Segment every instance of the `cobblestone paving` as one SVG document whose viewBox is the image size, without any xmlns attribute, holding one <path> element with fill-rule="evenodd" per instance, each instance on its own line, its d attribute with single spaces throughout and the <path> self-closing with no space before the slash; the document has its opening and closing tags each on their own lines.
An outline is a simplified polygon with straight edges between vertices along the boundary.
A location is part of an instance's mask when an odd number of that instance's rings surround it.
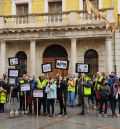
<svg viewBox="0 0 120 129">
<path fill-rule="evenodd" d="M 116 118 L 112 118 L 110 115 L 111 113 L 110 109 L 108 114 L 109 114 L 108 118 L 102 118 L 104 117 L 99 118 L 96 116 L 96 112 L 95 110 L 91 110 L 89 115 L 85 116 L 81 116 L 77 114 L 80 112 L 80 107 L 78 107 L 72 108 L 68 107 L 68 118 L 60 117 L 56 116 L 53 118 L 48 118 L 44 116 L 40 116 L 38 117 L 33 115 L 33 116 L 26 115 L 10 116 L 8 112 L 9 108 L 8 104 L 6 107 L 7 113 L 1 114 L 0 115 L 0 129 L 120 129 L 120 117 Z M 58 105 L 56 105 L 55 110 L 55 114 L 57 114 L 59 110 Z"/>
</svg>

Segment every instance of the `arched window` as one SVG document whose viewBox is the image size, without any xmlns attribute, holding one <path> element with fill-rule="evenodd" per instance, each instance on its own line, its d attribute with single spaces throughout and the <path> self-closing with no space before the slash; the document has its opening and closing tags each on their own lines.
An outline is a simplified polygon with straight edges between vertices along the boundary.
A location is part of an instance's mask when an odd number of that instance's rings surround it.
<svg viewBox="0 0 120 129">
<path fill-rule="evenodd" d="M 91 49 L 90 49 L 86 51 L 84 57 L 84 62 L 88 64 L 89 64 L 90 68 L 90 73 L 92 74 L 96 74 L 96 73 L 98 70 L 98 54 L 95 50 Z"/>
<path fill-rule="evenodd" d="M 19 60 L 20 61 L 20 65 L 16 66 L 17 69 L 20 69 L 20 76 L 21 76 L 26 73 L 27 73 L 27 56 L 25 52 L 21 51 L 19 51 L 16 55 L 16 56 Z"/>
</svg>

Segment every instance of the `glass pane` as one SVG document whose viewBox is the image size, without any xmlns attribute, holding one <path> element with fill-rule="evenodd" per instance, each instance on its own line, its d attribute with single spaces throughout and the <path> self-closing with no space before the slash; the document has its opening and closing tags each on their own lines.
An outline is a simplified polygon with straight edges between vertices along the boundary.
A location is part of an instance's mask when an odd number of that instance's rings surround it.
<svg viewBox="0 0 120 129">
<path fill-rule="evenodd" d="M 49 9 L 49 13 L 51 13 L 62 12 L 62 2 L 60 1 L 56 2 L 48 2 Z"/>
<path fill-rule="evenodd" d="M 17 4 L 16 7 L 16 14 L 19 15 L 27 15 L 28 13 L 28 4 Z"/>
</svg>

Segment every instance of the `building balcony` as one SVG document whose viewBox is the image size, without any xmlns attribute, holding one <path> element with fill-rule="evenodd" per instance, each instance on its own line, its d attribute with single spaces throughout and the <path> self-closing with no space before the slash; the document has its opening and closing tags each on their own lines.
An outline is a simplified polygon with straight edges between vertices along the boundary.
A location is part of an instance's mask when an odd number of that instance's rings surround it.
<svg viewBox="0 0 120 129">
<path fill-rule="evenodd" d="M 0 19 L 0 32 L 13 30 L 16 29 L 34 29 L 38 28 L 47 29 L 55 28 L 68 27 L 78 27 L 84 28 L 93 27 L 93 28 L 101 26 L 105 26 L 105 21 L 103 19 L 99 19 L 94 13 L 90 16 L 91 15 L 88 15 L 87 11 L 67 11 L 69 12 L 55 13 L 47 13 L 39 14 L 21 15 L 1 16 Z M 98 10 L 103 13 L 103 14 L 106 18 L 106 19 L 112 23 L 116 22 L 115 21 L 113 15 L 113 8 L 106 8 L 108 9 L 104 9 Z"/>
</svg>

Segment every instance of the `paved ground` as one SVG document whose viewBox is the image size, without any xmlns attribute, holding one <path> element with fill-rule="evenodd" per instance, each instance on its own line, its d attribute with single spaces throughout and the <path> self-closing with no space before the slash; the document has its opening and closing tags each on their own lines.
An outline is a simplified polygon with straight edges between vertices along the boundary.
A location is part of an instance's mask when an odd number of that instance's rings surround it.
<svg viewBox="0 0 120 129">
<path fill-rule="evenodd" d="M 54 118 L 49 118 L 42 116 L 37 117 L 35 116 L 24 115 L 14 116 L 10 116 L 9 113 L 1 114 L 0 115 L 0 129 L 120 129 L 120 117 L 116 118 L 112 118 L 110 115 L 110 111 L 109 110 L 109 114 L 108 118 L 102 118 L 104 117 L 99 118 L 96 116 L 96 112 L 95 110 L 91 110 L 89 115 L 86 116 L 88 117 L 81 116 L 77 114 L 80 112 L 80 107 L 78 107 L 72 108 L 68 107 L 68 118 L 60 117 L 55 116 Z M 57 104 L 56 107 L 55 113 L 57 113 L 59 109 Z M 10 106 L 8 105 L 6 107 L 7 109 L 5 110 L 9 110 Z"/>
</svg>

